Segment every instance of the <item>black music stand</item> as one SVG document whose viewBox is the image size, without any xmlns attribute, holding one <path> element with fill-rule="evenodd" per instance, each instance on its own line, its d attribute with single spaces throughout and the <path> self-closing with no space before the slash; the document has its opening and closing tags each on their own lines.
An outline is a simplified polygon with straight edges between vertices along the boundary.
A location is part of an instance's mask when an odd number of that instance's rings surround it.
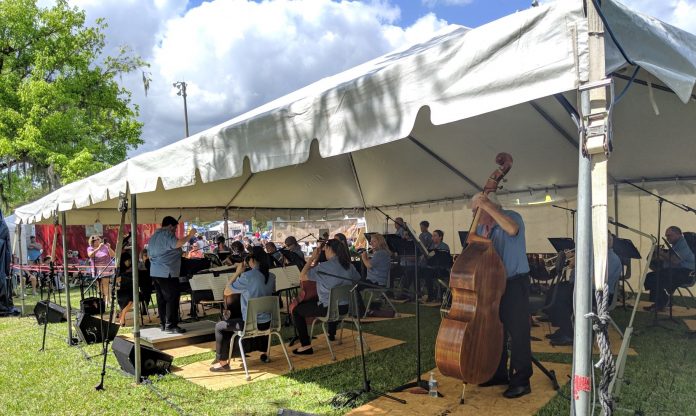
<svg viewBox="0 0 696 416">
<path fill-rule="evenodd" d="M 557 252 L 561 252 L 567 250 L 571 250 L 575 248 L 575 244 L 573 238 L 561 237 L 554 238 L 554 237 L 547 238 L 551 244 Z"/>
<path fill-rule="evenodd" d="M 411 240 L 401 240 L 401 246 L 405 253 L 414 257 L 414 277 L 416 312 L 416 335 L 417 357 L 417 368 L 416 381 L 405 384 L 394 389 L 394 393 L 407 390 L 412 393 L 418 393 L 429 390 L 428 382 L 421 378 L 421 354 L 420 319 L 419 308 L 420 310 L 420 289 L 418 273 L 418 260 L 421 254 L 427 258 L 431 255 L 418 238 L 414 231 L 408 223 L 403 224 Z M 443 397 L 442 393 L 438 392 L 438 397 Z"/>
<path fill-rule="evenodd" d="M 630 239 L 626 239 L 617 237 L 613 237 L 613 244 L 612 248 L 615 253 L 620 257 L 635 259 L 640 259 L 642 258 L 638 250 L 634 245 Z"/>
<path fill-rule="evenodd" d="M 640 259 L 642 258 L 638 250 L 630 239 L 626 239 L 617 237 L 614 237 L 612 249 L 622 261 L 622 276 L 621 281 L 623 297 L 622 298 L 622 305 L 625 309 L 626 303 L 626 292 L 625 294 L 626 277 L 623 271 L 623 259 L 628 259 L 629 263 L 629 271 L 630 269 L 630 259 Z"/>
</svg>

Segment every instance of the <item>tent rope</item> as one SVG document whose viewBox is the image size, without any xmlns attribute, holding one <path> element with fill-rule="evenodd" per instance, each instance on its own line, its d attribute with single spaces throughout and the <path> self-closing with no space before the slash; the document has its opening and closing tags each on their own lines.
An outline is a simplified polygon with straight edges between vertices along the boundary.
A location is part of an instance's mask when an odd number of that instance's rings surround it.
<svg viewBox="0 0 696 416">
<path fill-rule="evenodd" d="M 615 372 L 615 365 L 610 347 L 608 332 L 609 321 L 610 319 L 608 312 L 609 296 L 605 296 L 609 293 L 608 283 L 605 282 L 604 287 L 602 291 L 595 291 L 595 295 L 597 307 L 597 313 L 588 313 L 584 317 L 591 319 L 593 323 L 593 329 L 596 335 L 597 343 L 600 353 L 600 359 L 595 366 L 602 372 L 599 387 L 599 396 L 600 402 L 604 415 L 609 416 L 613 415 L 614 401 L 609 389 L 610 384 Z"/>
</svg>

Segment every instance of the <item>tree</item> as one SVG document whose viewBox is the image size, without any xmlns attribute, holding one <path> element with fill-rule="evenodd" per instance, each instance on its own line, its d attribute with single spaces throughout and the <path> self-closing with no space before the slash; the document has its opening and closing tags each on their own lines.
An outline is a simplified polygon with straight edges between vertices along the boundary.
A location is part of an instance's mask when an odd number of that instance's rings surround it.
<svg viewBox="0 0 696 416">
<path fill-rule="evenodd" d="M 95 27 L 85 27 L 85 12 L 77 8 L 71 8 L 65 0 L 58 0 L 52 8 L 39 8 L 34 0 L 0 0 L 0 173 L 0 202 L 7 208 L 13 208 L 67 183 L 83 178 L 125 160 L 128 151 L 142 143 L 140 136 L 142 125 L 137 119 L 139 108 L 131 103 L 131 93 L 117 84 L 120 75 L 148 65 L 137 56 L 133 56 L 124 47 L 116 57 L 103 56 L 105 21 L 98 19 Z M 29 185 L 33 190 L 22 189 Z"/>
</svg>

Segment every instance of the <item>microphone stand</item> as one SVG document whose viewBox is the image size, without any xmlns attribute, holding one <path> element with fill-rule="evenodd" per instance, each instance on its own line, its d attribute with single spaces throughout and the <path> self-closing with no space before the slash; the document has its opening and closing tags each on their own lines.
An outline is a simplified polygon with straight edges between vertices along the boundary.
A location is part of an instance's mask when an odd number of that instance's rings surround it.
<svg viewBox="0 0 696 416">
<path fill-rule="evenodd" d="M 659 236 L 661 232 L 662 204 L 666 202 L 680 209 L 688 212 L 689 211 L 686 207 L 666 199 L 652 192 L 629 181 L 625 180 L 623 182 L 632 186 L 656 198 L 658 202 L 658 218 L 657 235 Z M 660 261 L 658 255 L 658 267 L 656 273 L 656 301 L 653 310 L 653 322 L 650 326 L 660 326 L 658 320 L 658 311 L 657 302 L 661 290 L 665 290 L 661 286 L 662 268 L 663 270 L 662 262 Z M 637 302 L 640 300 L 638 297 Z"/>
<path fill-rule="evenodd" d="M 404 384 L 394 389 L 394 392 L 406 391 L 416 394 L 426 394 L 429 390 L 428 383 L 421 378 L 421 348 L 420 325 L 420 316 L 419 312 L 420 306 L 420 291 L 418 275 L 418 248 L 417 244 L 419 241 L 415 235 L 411 232 L 410 227 L 403 226 L 414 243 L 414 269 L 416 314 L 416 347 L 417 351 L 416 370 L 416 381 Z M 386 219 L 397 223 L 394 219 L 380 209 L 375 207 Z M 439 391 L 438 397 L 443 397 Z M 423 254 L 428 255 L 427 251 Z"/>
<path fill-rule="evenodd" d="M 395 397 L 383 392 L 372 389 L 367 374 L 366 362 L 364 348 L 363 336 L 358 305 L 359 287 L 377 288 L 381 289 L 381 286 L 376 285 L 362 281 L 355 282 L 354 280 L 328 272 L 318 271 L 320 275 L 333 277 L 342 280 L 349 281 L 353 286 L 350 291 L 352 295 L 351 301 L 353 305 L 353 310 L 355 314 L 356 324 L 360 346 L 361 363 L 362 369 L 363 385 L 362 389 L 348 392 L 342 392 L 335 395 L 331 402 L 336 403 L 336 407 L 344 407 L 348 406 L 364 393 L 372 393 L 398 402 L 402 404 L 407 404 L 405 400 Z M 338 406 L 338 401 L 340 396 L 346 396 L 346 401 Z"/>
<path fill-rule="evenodd" d="M 575 240 L 575 215 L 577 211 L 577 210 L 564 207 L 553 204 L 551 206 L 553 207 L 571 212 L 572 220 L 572 224 L 573 228 L 572 233 L 573 240 Z"/>
</svg>

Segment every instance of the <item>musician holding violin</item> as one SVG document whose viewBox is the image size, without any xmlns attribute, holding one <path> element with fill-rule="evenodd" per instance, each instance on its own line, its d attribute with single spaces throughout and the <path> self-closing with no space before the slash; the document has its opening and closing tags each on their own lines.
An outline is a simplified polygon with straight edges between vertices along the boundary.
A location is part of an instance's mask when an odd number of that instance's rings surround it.
<svg viewBox="0 0 696 416">
<path fill-rule="evenodd" d="M 503 347 L 498 367 L 493 377 L 479 386 L 483 387 L 498 385 L 508 385 L 508 389 L 502 395 L 507 398 L 516 398 L 531 393 L 530 380 L 532 373 L 529 307 L 529 266 L 526 254 L 525 229 L 523 219 L 517 212 L 510 210 L 503 210 L 494 193 L 476 195 L 472 201 L 472 210 L 481 210 L 477 234 L 492 240 L 493 246 L 503 262 L 506 274 L 506 287 L 500 303 L 500 319 L 504 325 Z M 507 367 L 508 354 L 505 334 L 510 336 L 510 371 Z"/>
<path fill-rule="evenodd" d="M 330 290 L 335 287 L 347 285 L 351 285 L 351 281 L 356 282 L 360 279 L 360 275 L 353 266 L 346 246 L 337 239 L 331 239 L 321 243 L 314 251 L 312 255 L 301 270 L 300 278 L 301 282 L 310 281 L 316 282 L 318 299 L 310 299 L 296 305 L 292 311 L 293 321 L 301 343 L 301 347 L 294 349 L 293 353 L 297 355 L 308 355 L 313 354 L 310 335 L 307 326 L 306 317 L 326 316 L 329 304 Z M 329 341 L 334 341 L 337 323 L 328 323 Z M 339 311 L 342 315 L 348 312 L 349 304 L 345 302 L 339 305 Z M 326 255 L 327 261 L 321 263 L 317 262 L 322 252 Z M 340 279 L 329 275 L 341 276 L 349 280 Z"/>
<path fill-rule="evenodd" d="M 248 303 L 250 299 L 272 295 L 275 289 L 275 275 L 269 272 L 269 260 L 268 255 L 261 246 L 252 246 L 250 254 L 246 256 L 244 261 L 238 263 L 236 270 L 229 279 L 224 291 L 225 298 L 236 294 L 240 294 L 241 310 L 229 316 L 226 320 L 218 322 L 215 327 L 216 347 L 216 357 L 217 363 L 210 367 L 210 372 L 219 372 L 230 371 L 228 359 L 229 353 L 230 341 L 235 331 L 240 331 L 244 329 Z M 267 358 L 265 351 L 269 341 L 265 336 L 241 341 L 248 343 L 243 347 L 247 353 L 256 350 L 264 351 L 260 359 L 265 362 Z M 260 330 L 268 329 L 271 323 L 272 315 L 266 311 L 257 315 L 257 323 Z"/>
<path fill-rule="evenodd" d="M 675 290 L 682 284 L 689 281 L 689 274 L 695 270 L 695 256 L 685 239 L 680 228 L 676 226 L 669 226 L 665 232 L 665 237 L 671 246 L 671 250 L 660 250 L 658 253 L 658 261 L 662 261 L 662 270 L 659 275 L 660 280 L 658 284 L 658 272 L 653 271 L 647 274 L 644 284 L 645 289 L 650 291 L 650 301 L 654 302 L 653 304 L 644 308 L 645 310 L 652 311 L 656 308 L 659 312 L 664 309 Z M 659 292 L 656 290 L 660 288 Z"/>
</svg>

